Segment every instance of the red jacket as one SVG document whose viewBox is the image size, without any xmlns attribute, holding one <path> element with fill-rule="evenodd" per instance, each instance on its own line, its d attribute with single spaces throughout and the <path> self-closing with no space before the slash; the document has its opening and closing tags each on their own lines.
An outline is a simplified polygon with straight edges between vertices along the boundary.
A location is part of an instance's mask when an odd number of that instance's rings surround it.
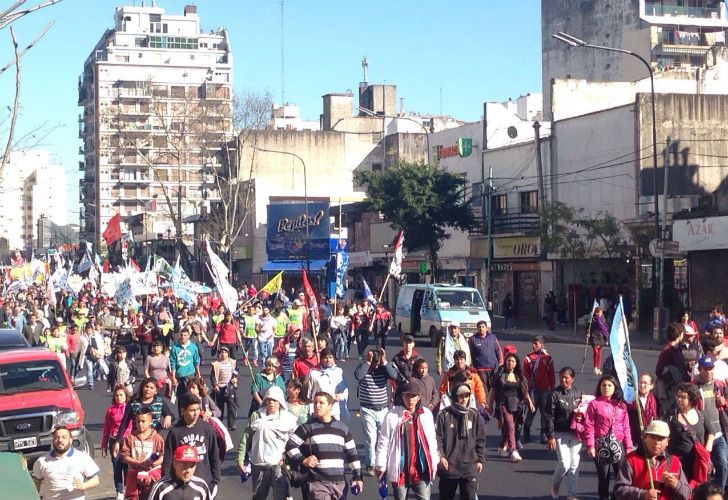
<svg viewBox="0 0 728 500">
<path fill-rule="evenodd" d="M 552 358 L 549 354 L 546 354 L 543 350 L 538 353 L 534 352 L 529 353 L 523 360 L 522 364 L 524 376 L 528 382 L 530 390 L 543 391 L 553 391 L 555 387 L 555 371 Z"/>
<path fill-rule="evenodd" d="M 650 480 L 645 458 L 641 453 L 634 451 L 627 454 L 627 462 L 632 470 L 631 485 L 632 486 L 646 491 L 650 489 Z M 681 475 L 681 463 L 677 456 L 671 455 L 668 459 L 658 460 L 658 465 L 656 469 L 650 468 L 649 473 L 655 483 L 660 483 L 664 472 L 668 471 L 678 477 Z M 660 489 L 659 500 L 671 500 L 673 497 L 673 489 L 664 487 Z"/>
</svg>

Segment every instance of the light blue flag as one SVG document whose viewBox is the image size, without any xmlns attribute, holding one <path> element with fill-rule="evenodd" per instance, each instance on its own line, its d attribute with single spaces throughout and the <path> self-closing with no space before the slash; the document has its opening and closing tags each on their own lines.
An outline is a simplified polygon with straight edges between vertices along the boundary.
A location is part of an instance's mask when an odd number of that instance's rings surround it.
<svg viewBox="0 0 728 500">
<path fill-rule="evenodd" d="M 619 303 L 614 316 L 609 340 L 615 368 L 624 396 L 624 400 L 628 403 L 634 402 L 637 393 L 638 375 L 637 369 L 631 355 L 631 351 L 629 341 L 629 334 L 622 301 L 622 297 L 620 295 Z"/>
</svg>

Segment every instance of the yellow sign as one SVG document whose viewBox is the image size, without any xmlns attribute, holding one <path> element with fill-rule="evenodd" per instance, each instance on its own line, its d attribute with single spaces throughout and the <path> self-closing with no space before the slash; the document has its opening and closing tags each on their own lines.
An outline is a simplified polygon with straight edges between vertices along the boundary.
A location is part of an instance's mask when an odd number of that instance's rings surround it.
<svg viewBox="0 0 728 500">
<path fill-rule="evenodd" d="M 540 254 L 540 246 L 538 237 L 508 237 L 504 238 L 494 238 L 494 258 L 499 259 L 515 259 L 538 258 Z"/>
</svg>

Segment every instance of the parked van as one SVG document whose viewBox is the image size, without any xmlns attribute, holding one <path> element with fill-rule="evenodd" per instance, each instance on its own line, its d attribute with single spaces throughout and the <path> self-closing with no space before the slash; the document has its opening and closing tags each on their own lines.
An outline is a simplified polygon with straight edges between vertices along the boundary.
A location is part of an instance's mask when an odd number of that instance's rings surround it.
<svg viewBox="0 0 728 500">
<path fill-rule="evenodd" d="M 459 285 L 443 284 L 406 284 L 400 288 L 396 304 L 395 321 L 398 329 L 402 335 L 407 334 L 418 336 L 428 336 L 431 340 L 432 345 L 436 346 L 442 334 L 451 322 L 456 321 L 461 324 L 461 331 L 466 337 L 470 337 L 477 329 L 477 323 L 482 320 L 490 324 L 491 320 L 481 295 L 477 289 Z"/>
</svg>

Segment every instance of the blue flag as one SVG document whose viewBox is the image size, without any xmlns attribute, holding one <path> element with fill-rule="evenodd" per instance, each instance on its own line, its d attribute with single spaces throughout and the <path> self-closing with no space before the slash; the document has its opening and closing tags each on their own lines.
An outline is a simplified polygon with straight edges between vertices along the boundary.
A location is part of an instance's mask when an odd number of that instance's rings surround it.
<svg viewBox="0 0 728 500">
<path fill-rule="evenodd" d="M 615 368 L 622 389 L 624 394 L 624 400 L 628 403 L 634 402 L 637 392 L 638 376 L 637 369 L 631 355 L 631 351 L 629 341 L 629 334 L 622 301 L 622 297 L 620 296 L 619 303 L 614 316 L 609 340 Z"/>
<path fill-rule="evenodd" d="M 362 276 L 362 279 L 364 290 L 365 299 L 373 305 L 376 305 L 377 301 L 375 297 L 374 297 L 368 284 L 364 278 Z"/>
</svg>

